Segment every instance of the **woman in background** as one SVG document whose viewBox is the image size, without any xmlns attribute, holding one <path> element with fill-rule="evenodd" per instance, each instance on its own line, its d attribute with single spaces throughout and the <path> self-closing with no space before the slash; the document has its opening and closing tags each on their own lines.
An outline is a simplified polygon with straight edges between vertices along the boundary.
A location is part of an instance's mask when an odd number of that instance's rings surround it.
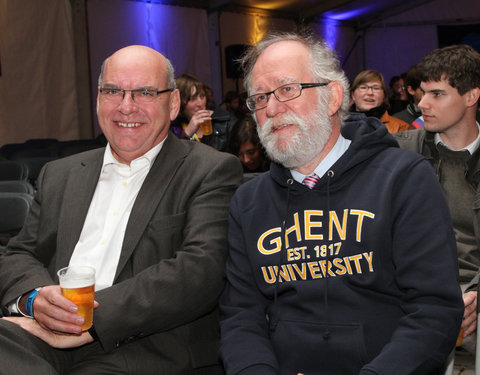
<svg viewBox="0 0 480 375">
<path fill-rule="evenodd" d="M 268 170 L 270 162 L 259 140 L 255 122 L 251 117 L 246 117 L 236 123 L 232 129 L 226 151 L 237 156 L 242 163 L 243 167 L 245 173 L 251 173 L 264 172 Z"/>
<path fill-rule="evenodd" d="M 378 118 L 387 128 L 390 133 L 395 133 L 407 130 L 412 129 L 411 125 L 399 119 L 389 115 L 388 111 L 389 105 L 387 90 L 384 79 L 381 73 L 373 70 L 366 70 L 359 73 L 355 78 L 352 84 L 351 91 L 351 97 L 353 102 L 350 111 L 364 113 L 368 116 Z"/>
<path fill-rule="evenodd" d="M 176 78 L 176 85 L 179 90 L 181 104 L 179 116 L 172 122 L 170 130 L 178 137 L 207 144 L 221 151 L 225 149 L 233 122 L 228 112 L 218 108 L 215 111 L 207 109 L 205 85 L 194 76 L 183 74 Z M 212 125 L 205 126 L 207 123 Z"/>
</svg>

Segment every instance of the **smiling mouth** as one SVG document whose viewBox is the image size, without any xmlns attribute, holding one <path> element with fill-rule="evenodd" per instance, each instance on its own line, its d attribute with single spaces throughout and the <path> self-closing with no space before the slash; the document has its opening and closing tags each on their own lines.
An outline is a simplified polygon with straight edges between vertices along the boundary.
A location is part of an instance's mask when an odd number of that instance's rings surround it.
<svg viewBox="0 0 480 375">
<path fill-rule="evenodd" d="M 142 125 L 141 123 L 129 123 L 121 122 L 117 122 L 118 126 L 126 128 L 131 128 L 138 127 Z"/>
<path fill-rule="evenodd" d="M 272 129 L 272 131 L 275 131 L 280 130 L 286 127 L 293 125 L 294 124 L 290 124 L 286 123 L 288 124 L 282 124 L 277 126 L 273 126 Z"/>
</svg>

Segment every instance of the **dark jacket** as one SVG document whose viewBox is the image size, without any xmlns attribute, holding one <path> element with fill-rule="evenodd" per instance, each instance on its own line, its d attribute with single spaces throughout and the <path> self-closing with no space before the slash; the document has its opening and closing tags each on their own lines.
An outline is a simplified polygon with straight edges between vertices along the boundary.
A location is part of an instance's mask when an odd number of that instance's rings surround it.
<svg viewBox="0 0 480 375">
<path fill-rule="evenodd" d="M 397 118 L 406 122 L 411 125 L 416 119 L 422 115 L 421 111 L 415 104 L 411 103 L 410 102 L 405 109 L 399 112 L 394 113 L 393 116 Z"/>
<path fill-rule="evenodd" d="M 236 120 L 231 116 L 229 112 L 219 108 L 217 108 L 212 115 L 212 123 L 213 133 L 208 136 L 204 136 L 201 141 L 205 144 L 209 145 L 220 151 L 224 151 L 232 128 Z M 184 139 L 189 139 L 183 130 L 183 124 L 188 124 L 188 120 L 180 114 L 171 124 L 170 130 L 179 138 Z"/>
<path fill-rule="evenodd" d="M 227 264 L 227 285 L 221 299 L 221 353 L 228 374 L 296 374 L 300 372 L 310 375 L 394 375 L 438 373 L 454 345 L 463 314 L 463 303 L 458 283 L 458 268 L 454 237 L 448 208 L 440 186 L 428 163 L 420 156 L 400 150 L 394 139 L 378 120 L 356 114 L 343 126 L 342 135 L 353 143 L 312 190 L 293 180 L 290 171 L 273 162 L 270 171 L 242 185 L 232 199 L 229 226 L 230 255 Z"/>
</svg>

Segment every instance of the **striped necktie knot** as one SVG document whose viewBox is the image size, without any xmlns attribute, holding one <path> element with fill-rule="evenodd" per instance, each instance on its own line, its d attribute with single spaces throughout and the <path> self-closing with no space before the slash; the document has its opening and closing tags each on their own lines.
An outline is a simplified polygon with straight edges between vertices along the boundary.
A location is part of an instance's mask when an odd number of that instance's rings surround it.
<svg viewBox="0 0 480 375">
<path fill-rule="evenodd" d="M 320 177 L 314 173 L 310 176 L 308 176 L 304 178 L 303 183 L 305 185 L 311 189 L 313 188 L 320 179 Z"/>
</svg>

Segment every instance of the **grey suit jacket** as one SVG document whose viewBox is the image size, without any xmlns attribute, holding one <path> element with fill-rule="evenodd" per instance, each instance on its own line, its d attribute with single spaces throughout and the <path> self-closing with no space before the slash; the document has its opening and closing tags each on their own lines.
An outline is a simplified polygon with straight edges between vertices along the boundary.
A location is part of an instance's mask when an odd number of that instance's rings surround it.
<svg viewBox="0 0 480 375">
<path fill-rule="evenodd" d="M 189 373 L 194 368 L 211 365 L 217 361 L 218 324 L 216 310 L 217 300 L 224 286 L 224 264 L 227 252 L 226 232 L 229 201 L 236 187 L 241 183 L 242 169 L 237 158 L 196 142 L 182 141 L 170 134 L 166 140 L 139 192 L 129 218 L 113 286 L 97 292 L 95 298 L 100 304 L 94 314 L 94 325 L 101 344 L 106 351 L 115 350 L 128 343 L 140 371 L 143 350 L 157 351 L 159 373 Z M 80 235 L 102 166 L 104 150 L 100 148 L 46 164 L 39 177 L 39 187 L 29 216 L 24 227 L 17 237 L 11 240 L 4 255 L 0 260 L 0 300 L 5 314 L 5 305 L 20 295 L 40 286 L 59 284 L 55 271 L 67 265 Z"/>
</svg>

